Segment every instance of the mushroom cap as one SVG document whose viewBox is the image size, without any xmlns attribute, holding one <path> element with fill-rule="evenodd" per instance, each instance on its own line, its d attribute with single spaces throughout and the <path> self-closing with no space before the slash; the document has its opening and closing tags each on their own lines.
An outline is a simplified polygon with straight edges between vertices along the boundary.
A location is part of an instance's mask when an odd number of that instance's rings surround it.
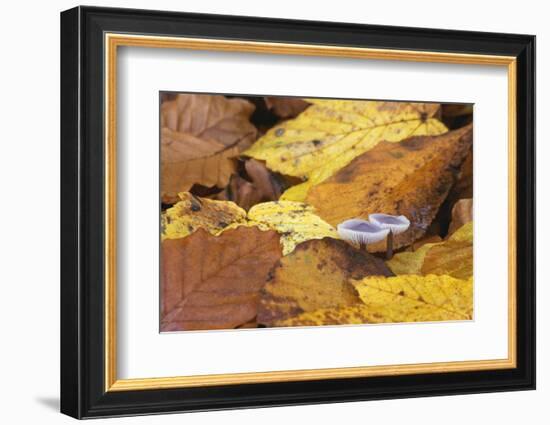
<svg viewBox="0 0 550 425">
<path fill-rule="evenodd" d="M 399 234 L 404 232 L 408 229 L 410 225 L 410 221 L 404 215 L 396 216 L 387 214 L 378 213 L 374 214 L 370 214 L 369 219 L 371 222 L 376 224 L 382 228 L 391 230 L 393 234 Z"/>
<path fill-rule="evenodd" d="M 383 240 L 389 233 L 390 229 L 385 229 L 374 223 L 360 219 L 350 219 L 338 224 L 337 229 L 338 233 L 342 239 L 361 244 L 371 244 Z"/>
</svg>

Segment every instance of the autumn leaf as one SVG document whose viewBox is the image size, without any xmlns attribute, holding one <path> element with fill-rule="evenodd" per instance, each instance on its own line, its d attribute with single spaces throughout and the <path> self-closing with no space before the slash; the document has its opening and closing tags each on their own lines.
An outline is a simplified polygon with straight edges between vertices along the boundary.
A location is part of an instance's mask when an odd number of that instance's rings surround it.
<svg viewBox="0 0 550 425">
<path fill-rule="evenodd" d="M 269 202 L 258 204 L 251 208 L 247 215 L 252 225 L 256 224 L 263 228 L 268 228 L 277 231 L 281 237 L 281 243 L 283 247 L 283 255 L 286 255 L 293 251 L 297 245 L 305 241 L 313 239 L 321 239 L 325 237 L 339 238 L 338 234 L 334 228 L 316 215 L 313 208 L 307 204 L 288 201 L 281 201 L 277 202 Z"/>
<path fill-rule="evenodd" d="M 257 203 L 278 200 L 281 196 L 283 184 L 278 177 L 268 170 L 263 162 L 253 159 L 249 159 L 244 162 L 244 168 L 250 181 L 241 177 L 237 174 L 233 174 L 228 185 L 223 191 L 215 195 L 215 199 L 232 201 L 243 208 L 247 210 Z"/>
<path fill-rule="evenodd" d="M 366 276 L 379 275 L 391 277 L 391 273 L 381 260 L 363 251 L 358 251 L 343 241 L 328 238 L 317 240 L 311 240 L 298 245 L 292 253 L 282 258 L 271 273 L 270 278 L 261 292 L 260 302 L 258 310 L 258 323 L 268 326 L 272 325 L 276 322 L 307 312 L 313 311 L 323 308 L 334 308 L 344 305 L 352 305 L 360 302 L 357 293 L 347 280 L 351 278 L 359 279 Z"/>
<path fill-rule="evenodd" d="M 278 234 L 273 231 L 262 231 L 257 228 L 242 227 L 224 232 L 219 236 L 212 236 L 202 228 L 188 237 L 177 239 L 169 239 L 162 242 L 161 286 L 162 290 L 161 309 L 161 331 L 169 331 L 208 329 L 224 329 L 244 326 L 256 317 L 260 289 L 264 284 L 269 271 L 281 256 L 281 252 Z"/>
<path fill-rule="evenodd" d="M 162 239 L 177 239 L 187 236 L 201 228 L 214 235 L 218 234 L 231 224 L 235 225 L 237 223 L 246 224 L 246 211 L 245 211 L 232 202 L 228 202 L 211 200 L 194 196 L 188 192 L 184 192 L 179 194 L 180 201 L 170 208 L 167 209 L 161 216 L 162 234 Z"/>
<path fill-rule="evenodd" d="M 188 192 L 178 194 L 181 200 L 162 214 L 162 239 L 175 239 L 185 237 L 200 228 L 207 230 L 210 234 L 217 235 L 226 230 L 234 229 L 242 226 L 257 227 L 263 230 L 274 230 L 279 233 L 284 255 L 288 254 L 294 250 L 295 246 L 307 240 L 314 239 L 321 239 L 325 237 L 339 238 L 335 229 L 316 215 L 313 208 L 306 204 L 287 201 L 258 203 L 247 213 L 233 202 L 212 200 L 194 196 Z"/>
<path fill-rule="evenodd" d="M 323 181 L 348 164 L 356 157 L 369 150 L 382 141 L 397 142 L 414 135 L 437 135 L 447 131 L 446 127 L 434 117 L 439 109 L 439 104 L 338 100 L 308 99 L 313 105 L 309 107 L 295 119 L 286 121 L 274 127 L 263 136 L 243 154 L 265 161 L 271 170 L 290 176 L 302 177 L 306 182 L 292 187 L 284 193 L 281 199 L 297 201 L 304 201 L 309 189 L 314 185 Z"/>
<path fill-rule="evenodd" d="M 392 259 L 386 262 L 387 266 L 397 275 L 410 274 L 426 274 L 449 275 L 456 278 L 467 279 L 473 275 L 473 222 L 469 222 L 458 230 L 445 241 L 437 243 L 429 243 L 424 245 L 413 252 L 404 252 L 396 254 Z"/>
<path fill-rule="evenodd" d="M 371 150 L 358 157 L 327 180 L 311 189 L 307 197 L 307 202 L 314 206 L 319 216 L 334 226 L 348 219 L 355 218 L 368 218 L 369 214 L 380 213 L 405 216 L 410 220 L 411 224 L 408 230 L 394 237 L 394 249 L 409 245 L 424 235 L 455 180 L 455 176 L 472 143 L 472 127 L 468 126 L 440 136 L 424 136 L 411 138 L 398 144 L 382 142 Z M 369 246 L 369 251 L 377 252 L 384 251 L 386 247 L 384 241 Z"/>
<path fill-rule="evenodd" d="M 236 171 L 235 158 L 255 140 L 257 130 L 248 120 L 255 107 L 248 101 L 236 98 L 230 99 L 220 96 L 207 95 L 179 94 L 176 99 L 163 102 L 161 109 L 161 194 L 163 202 L 170 203 L 177 201 L 177 193 L 189 190 L 195 184 L 207 187 L 217 186 L 221 188 L 226 186 L 232 173 Z"/>
<path fill-rule="evenodd" d="M 351 325 L 375 323 L 383 323 L 385 316 L 375 308 L 366 306 L 362 304 L 357 304 L 341 306 L 334 308 L 321 309 L 300 314 L 296 316 L 274 322 L 274 327 L 316 326 L 331 325 Z"/>
<path fill-rule="evenodd" d="M 389 278 L 372 277 L 351 281 L 364 304 L 374 313 L 380 316 L 381 322 L 406 322 L 456 320 L 471 320 L 473 313 L 473 279 L 462 280 L 447 276 L 428 275 L 424 276 L 412 275 L 403 275 Z"/>
<path fill-rule="evenodd" d="M 453 242 L 466 242 L 473 243 L 473 236 L 474 228 L 473 221 L 467 223 L 455 231 L 455 232 L 448 236 L 447 240 Z"/>
<path fill-rule="evenodd" d="M 461 199 L 455 203 L 452 209 L 451 216 L 451 221 L 448 232 L 451 234 L 455 232 L 459 228 L 465 224 L 473 220 L 473 199 Z"/>
<path fill-rule="evenodd" d="M 274 114 L 283 119 L 292 118 L 296 116 L 308 107 L 310 104 L 303 99 L 294 97 L 288 97 L 268 96 L 264 98 L 267 108 L 273 112 Z"/>
</svg>

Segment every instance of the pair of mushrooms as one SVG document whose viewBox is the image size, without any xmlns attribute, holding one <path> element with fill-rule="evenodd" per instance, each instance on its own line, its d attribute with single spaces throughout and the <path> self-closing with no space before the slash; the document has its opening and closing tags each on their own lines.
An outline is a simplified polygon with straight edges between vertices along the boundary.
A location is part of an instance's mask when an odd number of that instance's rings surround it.
<svg viewBox="0 0 550 425">
<path fill-rule="evenodd" d="M 369 215 L 369 221 L 361 219 L 352 219 L 344 221 L 336 227 L 341 238 L 359 245 L 361 249 L 366 249 L 366 245 L 381 241 L 387 237 L 387 248 L 386 253 L 387 259 L 391 259 L 393 255 L 393 236 L 404 232 L 410 227 L 410 221 L 403 215 L 397 216 L 378 213 Z"/>
</svg>

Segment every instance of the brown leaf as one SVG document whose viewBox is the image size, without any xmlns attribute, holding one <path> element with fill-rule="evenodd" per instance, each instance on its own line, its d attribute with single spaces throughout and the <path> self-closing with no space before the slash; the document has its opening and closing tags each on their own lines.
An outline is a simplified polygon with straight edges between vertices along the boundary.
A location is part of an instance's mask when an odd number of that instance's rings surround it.
<svg viewBox="0 0 550 425">
<path fill-rule="evenodd" d="M 383 142 L 354 160 L 329 179 L 310 189 L 306 200 L 315 207 L 319 216 L 334 226 L 350 218 L 366 218 L 373 213 L 383 213 L 397 215 L 404 215 L 411 221 L 411 225 L 407 231 L 394 237 L 394 249 L 409 245 L 423 236 L 432 221 L 454 182 L 459 169 L 472 144 L 472 125 L 438 136 L 427 136 L 413 137 L 400 143 L 391 143 Z M 369 246 L 369 250 L 377 252 L 385 250 L 384 241 Z"/>
<path fill-rule="evenodd" d="M 301 98 L 289 97 L 268 96 L 264 98 L 267 108 L 271 110 L 277 116 L 284 119 L 288 118 L 292 118 L 296 116 L 308 107 L 310 104 Z"/>
<path fill-rule="evenodd" d="M 162 292 L 161 309 L 161 331 L 170 331 L 235 328 L 253 320 L 257 313 L 259 290 L 264 284 L 269 271 L 281 256 L 281 251 L 278 234 L 273 231 L 262 231 L 255 227 L 240 227 L 233 230 L 228 230 L 217 236 L 213 236 L 203 229 L 181 239 L 166 240 L 162 242 L 162 254 L 161 283 Z"/>
<path fill-rule="evenodd" d="M 392 274 L 383 261 L 363 251 L 359 251 L 343 241 L 330 238 L 326 238 L 318 240 L 311 240 L 298 245 L 292 253 L 282 258 L 271 273 L 271 278 L 261 292 L 260 304 L 258 310 L 258 323 L 270 326 L 279 321 L 307 312 L 325 308 L 333 308 L 344 305 L 352 305 L 359 302 L 358 296 L 352 285 L 347 280 L 351 278 L 356 279 L 374 275 L 391 276 Z"/>
<path fill-rule="evenodd" d="M 226 186 L 232 173 L 237 169 L 234 159 L 256 139 L 256 129 L 248 120 L 255 107 L 245 100 L 236 98 L 228 99 L 222 96 L 179 94 L 176 99 L 164 102 L 161 108 L 161 194 L 163 202 L 170 203 L 177 201 L 177 193 L 189 190 L 195 183 L 207 187 L 215 186 L 222 187 Z"/>
<path fill-rule="evenodd" d="M 451 218 L 451 222 L 449 227 L 448 234 L 454 233 L 457 229 L 461 227 L 465 224 L 473 220 L 473 199 L 462 199 L 456 202 L 452 209 Z"/>
<path fill-rule="evenodd" d="M 253 181 L 250 182 L 236 174 L 232 175 L 228 186 L 221 192 L 213 197 L 216 199 L 232 201 L 247 210 L 258 203 L 278 200 L 282 192 L 282 185 L 276 176 L 268 170 L 263 162 L 251 159 L 245 161 L 244 166 L 249 178 Z"/>
</svg>

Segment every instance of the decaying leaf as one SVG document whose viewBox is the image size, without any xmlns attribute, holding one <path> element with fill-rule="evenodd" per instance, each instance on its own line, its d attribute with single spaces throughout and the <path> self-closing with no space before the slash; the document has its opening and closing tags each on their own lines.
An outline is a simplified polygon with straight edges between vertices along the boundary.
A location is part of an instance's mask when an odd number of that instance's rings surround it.
<svg viewBox="0 0 550 425">
<path fill-rule="evenodd" d="M 473 221 L 467 223 L 458 229 L 446 239 L 449 241 L 458 242 L 466 242 L 473 243 L 473 235 L 474 227 Z"/>
<path fill-rule="evenodd" d="M 307 197 L 307 202 L 314 206 L 319 216 L 334 226 L 348 219 L 355 218 L 368 218 L 369 214 L 380 213 L 405 216 L 410 220 L 411 224 L 408 230 L 394 237 L 394 249 L 409 245 L 424 235 L 455 180 L 456 174 L 472 143 L 472 127 L 468 126 L 440 136 L 428 136 L 414 137 L 400 143 L 381 143 L 371 150 L 358 157 L 330 178 L 318 185 L 311 188 Z M 369 246 L 369 250 L 376 252 L 385 251 L 385 242 L 380 242 Z"/>
<path fill-rule="evenodd" d="M 257 313 L 259 290 L 264 284 L 269 271 L 281 256 L 279 237 L 275 231 L 262 231 L 254 227 L 242 227 L 227 231 L 218 236 L 213 236 L 203 229 L 198 230 L 188 237 L 177 239 L 169 239 L 162 242 L 161 286 L 162 290 L 161 309 L 161 331 L 169 331 L 233 328 L 244 325 L 254 319 Z"/>
<path fill-rule="evenodd" d="M 451 218 L 451 222 L 449 228 L 449 234 L 453 233 L 459 228 L 465 224 L 473 220 L 473 199 L 462 199 L 455 203 L 452 209 Z"/>
<path fill-rule="evenodd" d="M 226 186 L 232 173 L 237 169 L 233 159 L 249 146 L 256 138 L 256 129 L 248 120 L 255 107 L 244 99 L 229 99 L 222 96 L 206 95 L 180 94 L 175 99 L 164 102 L 161 108 L 161 193 L 163 202 L 170 203 L 177 201 L 177 193 L 189 190 L 195 183 L 207 187 L 217 186 L 222 187 Z"/>
<path fill-rule="evenodd" d="M 313 208 L 307 204 L 288 201 L 280 201 L 278 202 L 268 202 L 259 204 L 252 207 L 248 213 L 248 218 L 252 224 L 257 223 L 262 228 L 267 228 L 275 230 L 280 234 L 281 242 L 283 249 L 283 255 L 286 255 L 293 251 L 297 245 L 305 241 L 315 239 L 321 239 L 325 237 L 331 237 L 335 239 L 339 239 L 338 234 L 334 228 L 316 215 Z"/>
<path fill-rule="evenodd" d="M 473 247 L 471 243 L 467 242 L 448 241 L 436 245 L 429 249 L 425 256 L 421 270 L 421 274 L 425 275 L 429 274 L 446 275 L 462 279 L 467 279 L 473 275 Z"/>
<path fill-rule="evenodd" d="M 421 270 L 424 262 L 425 257 L 430 248 L 437 244 L 425 244 L 416 250 L 411 252 L 407 251 L 396 254 L 389 260 L 386 263 L 392 272 L 397 275 L 414 274 L 421 274 Z"/>
<path fill-rule="evenodd" d="M 274 114 L 281 118 L 285 119 L 295 117 L 309 106 L 309 103 L 304 100 L 300 98 L 292 97 L 288 97 L 268 96 L 264 98 L 267 108 L 271 110 Z"/>
<path fill-rule="evenodd" d="M 362 304 L 347 305 L 334 308 L 321 309 L 310 312 L 306 312 L 293 317 L 274 322 L 275 327 L 315 326 L 330 325 L 350 325 L 376 323 L 383 323 L 387 316 L 373 307 L 368 307 Z"/>
<path fill-rule="evenodd" d="M 363 277 L 376 275 L 391 276 L 391 273 L 381 260 L 365 252 L 357 250 L 343 241 L 330 238 L 325 238 L 318 240 L 311 240 L 298 245 L 292 253 L 282 258 L 271 273 L 270 278 L 261 292 L 260 302 L 258 310 L 258 323 L 269 326 L 277 322 L 305 312 L 309 312 L 324 308 L 334 308 L 344 305 L 351 305 L 360 302 L 356 292 L 347 280 L 351 278 L 359 279 Z"/>
<path fill-rule="evenodd" d="M 257 204 L 247 212 L 232 202 L 212 200 L 194 196 L 188 192 L 178 194 L 181 200 L 162 214 L 162 239 L 175 239 L 185 237 L 200 228 L 207 230 L 211 235 L 217 235 L 226 230 L 234 229 L 242 226 L 257 227 L 263 230 L 274 230 L 279 233 L 284 255 L 290 254 L 298 244 L 311 239 L 321 239 L 325 237 L 340 239 L 335 229 L 316 215 L 314 209 L 306 204 L 288 201 L 268 202 Z"/>
<path fill-rule="evenodd" d="M 179 194 L 180 201 L 164 212 L 161 216 L 162 233 L 161 234 L 162 239 L 176 239 L 184 237 L 196 231 L 200 228 L 204 229 L 211 234 L 216 235 L 230 225 L 241 224 L 246 224 L 246 212 L 241 208 L 232 202 L 228 202 L 211 200 L 194 196 L 188 192 L 184 192 Z"/>
<path fill-rule="evenodd" d="M 250 181 L 236 174 L 232 175 L 229 183 L 222 192 L 215 195 L 214 199 L 230 201 L 234 202 L 241 207 L 247 210 L 251 208 L 252 206 L 262 202 L 278 200 L 281 195 L 283 185 L 278 176 L 270 172 L 265 166 L 263 162 L 253 159 L 249 159 L 244 162 L 244 168 Z"/>
<path fill-rule="evenodd" d="M 426 274 L 449 275 L 456 278 L 467 279 L 473 275 L 473 222 L 469 222 L 459 229 L 445 241 L 437 243 L 428 243 L 422 246 L 413 252 L 404 252 L 396 254 L 392 259 L 386 262 L 391 271 L 397 275 L 414 274 Z"/>
<path fill-rule="evenodd" d="M 369 277 L 352 282 L 361 299 L 366 306 L 381 317 L 381 322 L 407 322 L 453 320 L 467 320 L 472 319 L 473 311 L 473 278 L 464 280 L 446 276 L 428 275 L 424 276 L 412 275 L 403 275 L 389 278 Z"/>
<path fill-rule="evenodd" d="M 286 121 L 274 127 L 263 136 L 243 154 L 259 159 L 265 160 L 268 168 L 286 175 L 302 177 L 306 182 L 292 187 L 283 194 L 282 200 L 304 201 L 309 189 L 314 185 L 323 181 L 348 164 L 356 157 L 369 150 L 382 141 L 397 142 L 414 135 L 437 135 L 447 131 L 446 127 L 434 117 L 439 109 L 439 104 L 338 100 L 310 99 L 311 105 L 295 119 Z"/>
</svg>

